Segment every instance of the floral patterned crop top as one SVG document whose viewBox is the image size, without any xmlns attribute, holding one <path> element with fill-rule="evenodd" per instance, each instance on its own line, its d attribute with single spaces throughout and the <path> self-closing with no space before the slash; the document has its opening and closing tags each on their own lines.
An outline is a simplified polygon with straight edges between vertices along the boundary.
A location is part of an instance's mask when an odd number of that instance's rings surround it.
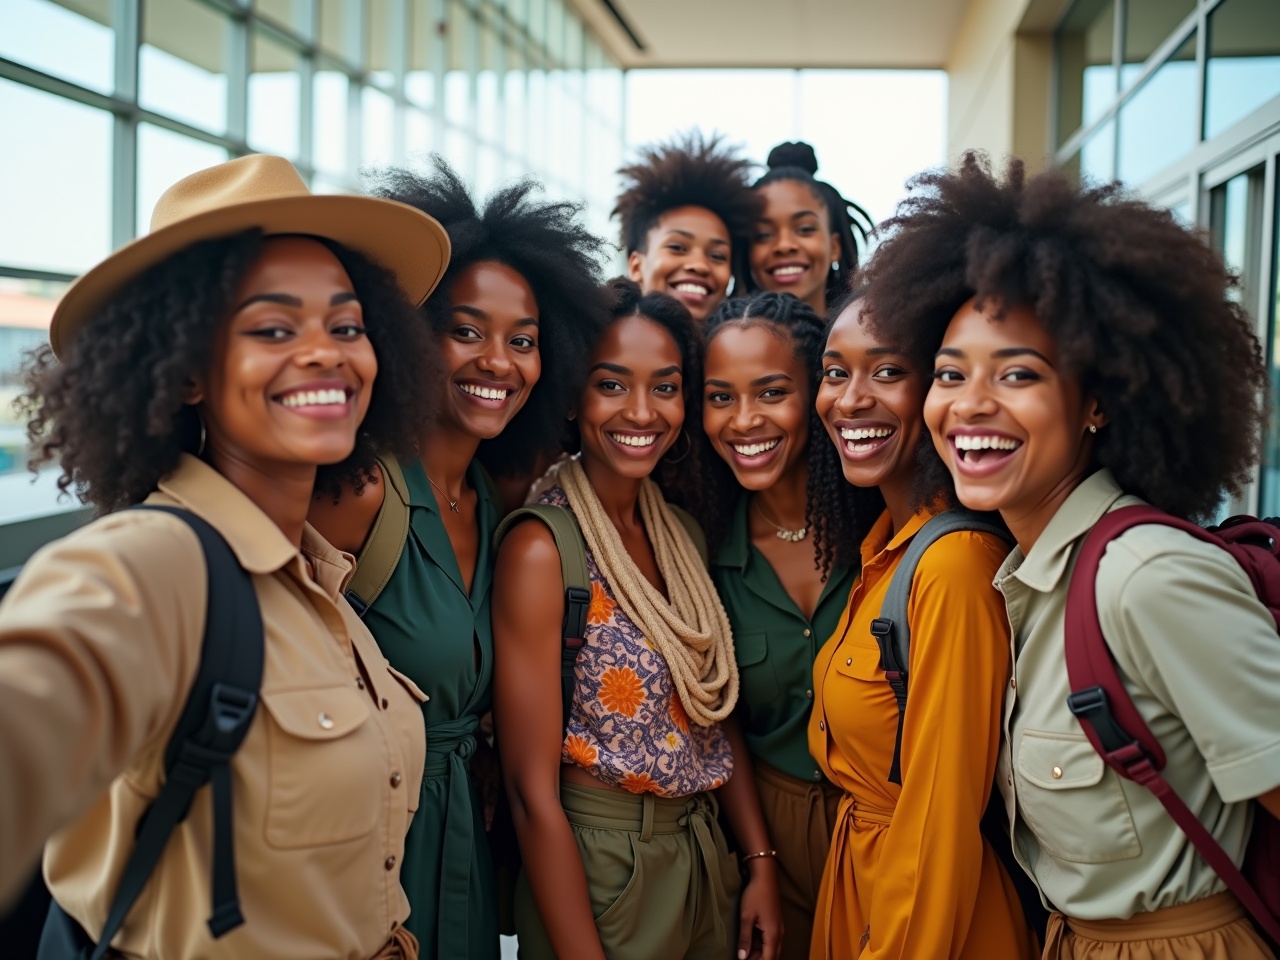
<svg viewBox="0 0 1280 960">
<path fill-rule="evenodd" d="M 733 773 L 731 745 L 719 725 L 704 727 L 691 722 L 676 692 L 667 664 L 620 607 L 588 547 L 587 559 L 591 588 L 585 642 L 576 660 L 574 691 L 561 762 L 580 766 L 602 781 L 638 794 L 647 792 L 666 797 L 683 797 L 722 786 Z M 539 497 L 539 502 L 568 507 L 567 497 L 555 486 Z"/>
</svg>

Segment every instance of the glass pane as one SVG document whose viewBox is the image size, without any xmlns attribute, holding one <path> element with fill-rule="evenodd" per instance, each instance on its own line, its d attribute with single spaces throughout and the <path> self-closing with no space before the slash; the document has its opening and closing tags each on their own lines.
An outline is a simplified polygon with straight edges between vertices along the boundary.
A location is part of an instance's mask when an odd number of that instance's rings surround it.
<svg viewBox="0 0 1280 960">
<path fill-rule="evenodd" d="M 561 62 L 564 56 L 564 43 L 565 21 L 566 17 L 563 0 L 547 0 L 547 21 L 546 44 L 549 54 L 554 61 Z"/>
<path fill-rule="evenodd" d="M 1077 0 L 1064 22 L 1056 38 L 1059 99 L 1058 106 L 1058 143 L 1063 144 L 1076 130 L 1097 120 L 1113 101 L 1116 93 L 1116 77 L 1113 61 L 1115 6 L 1114 0 Z"/>
<path fill-rule="evenodd" d="M 492 147 L 482 144 L 477 147 L 476 156 L 476 173 L 474 183 L 475 196 L 482 197 L 490 195 L 500 184 L 502 177 L 502 159 L 500 153 Z"/>
<path fill-rule="evenodd" d="M 471 97 L 470 68 L 475 25 L 474 20 L 468 10 L 460 5 L 452 5 L 450 9 L 450 17 L 448 31 L 448 56 L 444 87 L 445 115 L 449 122 L 461 127 L 472 128 L 475 120 Z"/>
<path fill-rule="evenodd" d="M 248 142 L 255 150 L 296 158 L 300 150 L 301 73 L 303 66 L 302 58 L 297 51 L 277 43 L 261 33 L 255 33 L 251 54 L 251 73 L 248 79 Z"/>
<path fill-rule="evenodd" d="M 256 0 L 256 7 L 258 12 L 279 24 L 290 28 L 308 39 L 313 35 L 312 8 L 311 0 Z"/>
<path fill-rule="evenodd" d="M 61 283 L 20 279 L 0 278 L 0 475 L 25 472 L 28 453 L 25 426 L 12 403 L 22 389 L 20 372 L 28 353 L 47 342 L 49 325 L 56 302 L 68 285 Z"/>
<path fill-rule="evenodd" d="M 345 72 L 320 64 L 314 75 L 313 129 L 312 164 L 320 170 L 343 177 L 350 173 L 347 155 L 347 140 L 350 114 L 349 91 L 349 80 Z"/>
<path fill-rule="evenodd" d="M 1212 138 L 1272 98 L 1280 94 L 1280 4 L 1273 0 L 1228 0 L 1213 11 L 1209 19 L 1209 48 L 1207 65 L 1205 137 Z"/>
<path fill-rule="evenodd" d="M 548 167 L 548 143 L 549 139 L 547 122 L 548 96 L 547 72 L 540 69 L 531 69 L 528 74 L 527 83 L 526 137 L 529 172 L 540 179 L 545 179 Z"/>
<path fill-rule="evenodd" d="M 470 184 L 473 178 L 475 141 L 471 135 L 455 128 L 446 128 L 442 154 L 446 160 L 461 177 Z"/>
<path fill-rule="evenodd" d="M 224 148 L 193 139 L 147 123 L 139 124 L 137 138 L 137 207 L 136 232 L 140 235 L 148 232 L 153 209 L 161 194 L 180 179 L 192 173 L 223 162 L 229 158 Z"/>
<path fill-rule="evenodd" d="M 144 4 L 143 43 L 139 55 L 140 102 L 143 107 L 217 133 L 225 132 L 227 115 L 227 63 L 231 32 L 228 19 L 197 0 L 167 0 L 163 3 Z"/>
<path fill-rule="evenodd" d="M 1121 83 L 1126 85 L 1140 72 L 1144 63 L 1169 37 L 1182 22 L 1195 10 L 1197 0 L 1128 0 L 1125 6 L 1124 54 L 1121 69 Z"/>
<path fill-rule="evenodd" d="M 361 29 L 359 0 L 319 0 L 319 40 L 321 47 L 351 63 L 359 63 Z"/>
<path fill-rule="evenodd" d="M 432 122 L 428 116 L 417 110 L 410 108 L 405 111 L 405 134 L 407 159 L 411 165 L 425 163 L 432 147 Z"/>
<path fill-rule="evenodd" d="M 0 230 L 0 265 L 78 274 L 107 255 L 111 249 L 111 219 L 112 119 L 110 114 L 0 78 L 0 114 L 7 129 L 25 131 L 21 149 L 0 149 L 0 222 L 11 226 Z M 40 185 L 56 185 L 56 189 L 35 189 Z"/>
<path fill-rule="evenodd" d="M 584 40 L 582 23 L 573 13 L 566 13 L 565 34 L 565 62 L 570 68 L 579 69 L 585 65 L 584 58 Z"/>
<path fill-rule="evenodd" d="M 480 64 L 476 82 L 478 131 L 481 138 L 498 144 L 502 139 L 500 79 L 505 59 L 504 45 L 496 32 L 489 24 L 481 26 Z"/>
<path fill-rule="evenodd" d="M 519 156 L 522 164 L 526 147 L 526 76 L 524 59 L 513 49 L 508 53 L 503 94 L 505 121 L 504 141 L 508 151 Z"/>
<path fill-rule="evenodd" d="M 361 89 L 362 117 L 361 161 L 363 165 L 384 166 L 394 163 L 395 102 L 389 95 L 370 86 Z"/>
<path fill-rule="evenodd" d="M 528 0 L 528 27 L 530 34 L 535 42 L 545 43 L 546 37 L 547 7 L 547 0 Z"/>
<path fill-rule="evenodd" d="M 429 109 L 435 105 L 435 78 L 432 70 L 437 46 L 437 29 L 431 14 L 433 0 L 412 0 L 410 15 L 408 64 L 405 85 L 405 94 L 411 101 Z"/>
<path fill-rule="evenodd" d="M 402 45 L 404 41 L 403 24 L 393 22 L 393 5 L 391 0 L 369 0 L 366 12 L 367 46 L 366 68 L 373 82 L 389 90 L 394 86 L 397 66 L 403 54 Z"/>
<path fill-rule="evenodd" d="M 1197 141 L 1195 108 L 1196 60 L 1194 35 L 1163 64 L 1121 108 L 1119 115 L 1119 143 L 1118 178 L 1136 186 L 1186 154 Z"/>
<path fill-rule="evenodd" d="M 114 33 L 110 25 L 111 0 L 77 0 L 74 11 L 48 0 L 0 0 L 0 21 L 5 25 L 0 31 L 0 56 L 103 93 L 111 93 L 114 87 Z"/>
</svg>

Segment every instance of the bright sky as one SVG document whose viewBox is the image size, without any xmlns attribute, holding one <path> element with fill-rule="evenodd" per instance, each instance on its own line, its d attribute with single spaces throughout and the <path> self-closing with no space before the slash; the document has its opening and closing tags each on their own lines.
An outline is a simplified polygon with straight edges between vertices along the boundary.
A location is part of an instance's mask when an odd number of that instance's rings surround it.
<svg viewBox="0 0 1280 960">
<path fill-rule="evenodd" d="M 627 74 L 627 142 L 630 147 L 669 137 L 695 127 L 725 134 L 730 141 L 743 145 L 745 154 L 762 165 L 771 147 L 786 140 L 805 140 L 814 146 L 819 162 L 819 176 L 868 210 L 878 222 L 888 217 L 905 193 L 905 181 L 913 174 L 945 163 L 947 78 L 942 71 L 712 70 L 634 70 Z"/>
</svg>

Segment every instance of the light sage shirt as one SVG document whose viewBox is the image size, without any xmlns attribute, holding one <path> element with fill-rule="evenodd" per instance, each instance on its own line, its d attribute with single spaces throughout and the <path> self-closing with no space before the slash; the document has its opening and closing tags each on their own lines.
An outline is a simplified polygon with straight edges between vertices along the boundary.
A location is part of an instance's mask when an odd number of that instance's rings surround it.
<svg viewBox="0 0 1280 960">
<path fill-rule="evenodd" d="M 1142 502 L 1123 493 L 1109 471 L 1094 473 L 1071 493 L 1026 557 L 1016 548 L 997 573 L 995 585 L 1004 594 L 1014 637 L 1014 675 L 1007 694 L 998 783 L 1012 812 L 1015 852 L 1051 906 L 1080 919 L 1121 918 L 1202 899 L 1225 888 L 1151 793 L 1106 767 L 1065 704 L 1070 691 L 1064 657 L 1064 618 L 1070 577 L 1082 538 L 1107 511 Z M 1100 622 L 1128 693 L 1167 754 L 1166 779 L 1238 863 L 1242 857 L 1253 814 L 1247 801 L 1280 785 L 1280 645 L 1271 615 L 1256 598 L 1245 574 L 1226 551 L 1172 528 L 1146 524 L 1129 530 L 1109 546 L 1099 567 L 1097 593 Z"/>
</svg>

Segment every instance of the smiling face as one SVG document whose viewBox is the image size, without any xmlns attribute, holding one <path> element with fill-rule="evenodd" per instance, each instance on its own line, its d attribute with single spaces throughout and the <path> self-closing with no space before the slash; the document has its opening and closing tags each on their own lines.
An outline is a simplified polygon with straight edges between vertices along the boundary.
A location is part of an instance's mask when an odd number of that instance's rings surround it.
<svg viewBox="0 0 1280 960">
<path fill-rule="evenodd" d="M 808 185 L 792 180 L 778 180 L 759 189 L 766 201 L 763 214 L 757 224 L 748 253 L 753 280 L 762 289 L 775 292 L 787 292 L 812 305 L 816 298 L 820 310 L 825 296 L 827 277 L 833 263 L 839 261 L 840 247 L 838 235 L 832 232 L 826 205 Z"/>
<path fill-rule="evenodd" d="M 855 486 L 909 489 L 923 428 L 922 406 L 927 385 L 926 376 L 896 347 L 883 342 L 873 335 L 861 319 L 861 301 L 855 301 L 839 314 L 830 332 L 823 357 L 823 372 L 815 407 L 840 455 L 845 478 Z"/>
<path fill-rule="evenodd" d="M 226 474 L 228 464 L 247 466 L 266 474 L 279 474 L 281 467 L 309 467 L 340 462 L 354 450 L 358 428 L 368 408 L 378 363 L 366 336 L 361 305 L 344 268 L 332 252 L 316 239 L 282 237 L 265 240 L 262 254 L 247 271 L 234 298 L 231 316 L 217 327 L 209 372 L 198 380 L 192 395 L 207 429 L 207 455 Z"/>
<path fill-rule="evenodd" d="M 629 277 L 640 285 L 644 293 L 661 292 L 674 296 L 684 304 L 697 322 L 702 323 L 724 299 L 731 277 L 731 237 L 723 221 L 707 208 L 687 206 L 665 211 L 648 234 L 645 250 L 631 252 L 628 258 Z"/>
<path fill-rule="evenodd" d="M 934 383 L 925 406 L 926 420 L 936 447 L 953 476 L 959 501 L 972 509 L 1001 512 L 1011 526 L 1033 515 L 1055 509 L 1088 473 L 1093 443 L 1088 428 L 1105 424 L 1095 402 L 1082 394 L 1078 380 L 1060 370 L 1055 341 L 1028 306 L 1010 307 L 1001 319 L 994 319 L 992 305 L 980 312 L 970 300 L 952 318 L 935 362 Z"/>
<path fill-rule="evenodd" d="M 441 354 L 447 375 L 445 397 L 439 421 L 468 436 L 482 440 L 498 436 L 527 401 L 542 372 L 539 350 L 539 310 L 531 287 L 521 274 L 504 264 L 493 261 L 481 261 L 464 268 L 451 283 L 448 293 L 452 312 L 450 326 L 441 343 Z"/>
<path fill-rule="evenodd" d="M 685 417 L 681 355 L 677 343 L 666 329 L 645 317 L 631 315 L 612 324 L 592 353 L 588 378 L 577 411 L 585 468 L 601 467 L 619 476 L 635 479 L 648 477 L 679 436 Z"/>
<path fill-rule="evenodd" d="M 787 332 L 763 323 L 746 326 L 720 327 L 706 348 L 703 420 L 705 432 L 717 454 L 728 463 L 740 485 L 751 491 L 768 489 L 800 463 L 807 448 L 810 401 L 809 379 Z"/>
</svg>

